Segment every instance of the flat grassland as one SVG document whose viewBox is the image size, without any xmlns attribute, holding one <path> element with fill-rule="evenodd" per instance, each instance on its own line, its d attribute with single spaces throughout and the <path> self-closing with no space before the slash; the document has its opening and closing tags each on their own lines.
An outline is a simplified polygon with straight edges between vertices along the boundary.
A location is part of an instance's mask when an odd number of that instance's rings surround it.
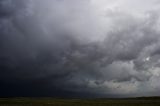
<svg viewBox="0 0 160 106">
<path fill-rule="evenodd" d="M 118 99 L 86 99 L 63 99 L 47 98 L 1 98 L 0 101 L 0 106 L 160 106 L 160 97 L 153 97 L 145 98 L 141 97 L 143 98 L 134 98 Z"/>
</svg>

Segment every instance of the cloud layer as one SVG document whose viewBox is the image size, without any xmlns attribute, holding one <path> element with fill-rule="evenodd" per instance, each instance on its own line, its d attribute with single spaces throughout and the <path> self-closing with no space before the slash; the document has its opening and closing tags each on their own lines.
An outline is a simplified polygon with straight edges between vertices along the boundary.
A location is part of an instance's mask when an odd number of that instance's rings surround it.
<svg viewBox="0 0 160 106">
<path fill-rule="evenodd" d="M 160 23 L 159 16 L 160 4 L 155 0 L 143 0 L 139 1 L 123 0 L 61 0 L 0 0 L 0 87 L 0 96 L 48 96 L 71 97 L 112 97 L 145 96 L 160 95 L 159 91 L 160 87 L 159 80 L 160 82 L 160 29 L 159 31 Z"/>
</svg>

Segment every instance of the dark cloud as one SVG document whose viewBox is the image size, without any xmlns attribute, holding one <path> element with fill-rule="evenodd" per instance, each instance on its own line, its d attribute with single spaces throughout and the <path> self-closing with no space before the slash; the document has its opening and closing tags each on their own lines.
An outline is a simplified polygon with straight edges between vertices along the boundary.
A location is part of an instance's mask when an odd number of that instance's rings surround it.
<svg viewBox="0 0 160 106">
<path fill-rule="evenodd" d="M 144 13 L 144 17 L 141 17 L 121 11 L 107 10 L 107 15 L 103 16 L 99 15 L 93 8 L 90 2 L 85 0 L 80 1 L 76 0 L 63 1 L 53 0 L 55 1 L 49 0 L 1 0 L 0 3 L 0 77 L 0 96 L 42 96 L 65 97 L 113 97 L 136 96 L 159 95 L 158 90 L 160 87 L 158 83 L 160 74 L 159 69 L 160 64 L 159 57 L 159 35 L 160 33 L 158 29 L 159 16 L 156 11 L 152 11 Z M 109 20 L 109 24 L 105 19 Z"/>
</svg>

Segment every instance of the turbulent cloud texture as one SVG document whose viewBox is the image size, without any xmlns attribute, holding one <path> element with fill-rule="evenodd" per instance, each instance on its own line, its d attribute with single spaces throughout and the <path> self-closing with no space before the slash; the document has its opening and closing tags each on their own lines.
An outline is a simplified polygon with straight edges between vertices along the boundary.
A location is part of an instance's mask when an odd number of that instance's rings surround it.
<svg viewBox="0 0 160 106">
<path fill-rule="evenodd" d="M 160 96 L 159 89 L 160 91 L 160 35 L 160 19 L 159 17 L 160 3 L 156 0 L 89 0 L 0 0 L 0 96 L 44 96 L 67 97 L 118 97 L 141 96 Z"/>
</svg>

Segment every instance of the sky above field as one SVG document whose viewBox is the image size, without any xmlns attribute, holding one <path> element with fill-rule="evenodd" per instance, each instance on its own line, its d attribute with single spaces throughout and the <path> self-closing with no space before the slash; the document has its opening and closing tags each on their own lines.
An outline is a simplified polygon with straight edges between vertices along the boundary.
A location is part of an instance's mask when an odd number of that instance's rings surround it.
<svg viewBox="0 0 160 106">
<path fill-rule="evenodd" d="M 71 97 L 123 97 L 146 96 L 160 96 L 160 14 L 160 0 L 0 0 L 0 97 L 19 96 L 36 96 Z"/>
</svg>

